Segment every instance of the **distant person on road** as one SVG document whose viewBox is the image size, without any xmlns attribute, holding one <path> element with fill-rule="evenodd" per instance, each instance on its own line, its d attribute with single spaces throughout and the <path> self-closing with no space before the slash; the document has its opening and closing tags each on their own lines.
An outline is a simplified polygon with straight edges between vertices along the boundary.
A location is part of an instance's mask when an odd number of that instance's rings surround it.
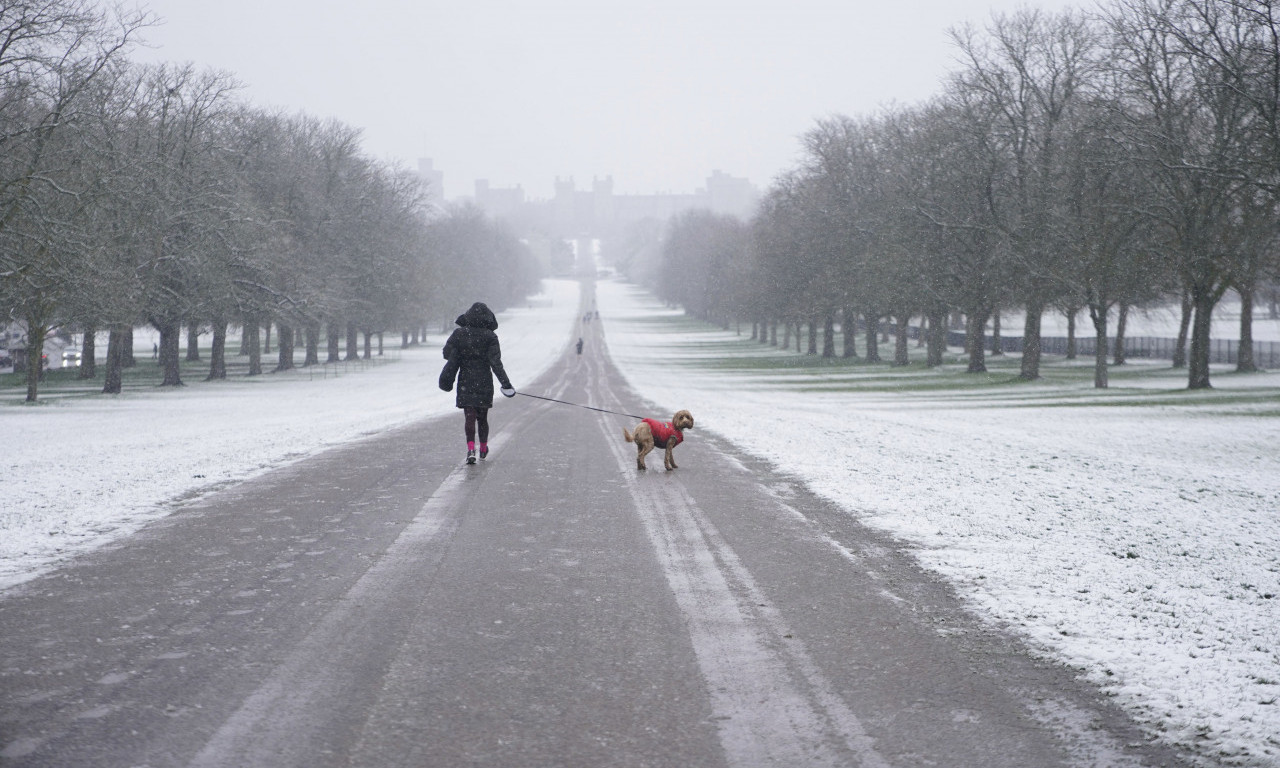
<svg viewBox="0 0 1280 768">
<path fill-rule="evenodd" d="M 497 330 L 498 323 L 493 312 L 483 302 L 476 302 L 454 322 L 460 327 L 453 331 L 442 350 L 446 362 L 438 384 L 443 391 L 450 391 L 457 383 L 456 406 L 464 410 L 464 427 L 467 443 L 466 464 L 476 464 L 477 427 L 479 434 L 479 458 L 487 458 L 489 427 L 487 414 L 492 405 L 494 391 L 493 375 L 501 382 L 503 396 L 514 397 L 516 393 L 503 367 Z"/>
<path fill-rule="evenodd" d="M 577 354 L 581 356 L 584 345 L 584 341 L 581 336 L 577 341 L 576 346 Z"/>
</svg>

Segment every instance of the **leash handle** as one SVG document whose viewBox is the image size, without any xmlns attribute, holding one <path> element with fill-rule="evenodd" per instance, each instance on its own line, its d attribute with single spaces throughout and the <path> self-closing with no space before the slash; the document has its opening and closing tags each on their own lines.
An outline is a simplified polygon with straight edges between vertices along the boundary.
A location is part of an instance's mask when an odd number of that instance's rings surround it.
<svg viewBox="0 0 1280 768">
<path fill-rule="evenodd" d="M 537 399 L 578 407 L 600 412 L 629 417 L 629 418 L 642 419 L 645 417 L 636 416 L 606 409 L 589 406 L 551 398 L 527 393 L 518 390 L 516 394 Z"/>
</svg>

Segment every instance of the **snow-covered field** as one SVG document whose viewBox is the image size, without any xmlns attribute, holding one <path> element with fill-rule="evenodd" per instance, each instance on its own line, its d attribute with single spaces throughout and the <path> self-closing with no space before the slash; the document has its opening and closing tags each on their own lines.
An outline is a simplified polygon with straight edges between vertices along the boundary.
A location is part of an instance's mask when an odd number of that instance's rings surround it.
<svg viewBox="0 0 1280 768">
<path fill-rule="evenodd" d="M 62 559 L 128 534 L 147 522 L 170 511 L 175 500 L 194 497 L 336 445 L 430 415 L 454 412 L 454 395 L 438 390 L 443 334 L 414 349 L 394 351 L 400 360 L 333 377 L 316 379 L 308 369 L 214 383 L 193 382 L 180 389 L 106 396 L 48 397 L 36 406 L 21 405 L 25 390 L 0 400 L 0 431 L 6 443 L 0 464 L 0 589 L 25 581 Z M 567 346 L 580 303 L 577 281 L 546 280 L 543 294 L 530 299 L 529 305 L 498 316 L 505 366 L 517 389 L 547 368 Z M 460 451 L 465 449 L 460 416 L 455 429 Z M 136 343 L 142 358 L 151 341 L 140 338 Z"/>
<path fill-rule="evenodd" d="M 1165 306 L 1131 309 L 1126 321 L 1126 335 L 1131 338 L 1142 337 L 1177 338 L 1181 310 L 1175 305 L 1170 304 Z M 1212 338 L 1224 340 L 1238 340 L 1240 336 L 1241 305 L 1238 295 L 1229 291 L 1218 304 L 1213 313 Z M 1267 316 L 1265 302 L 1260 301 L 1255 307 L 1251 331 L 1254 342 L 1280 342 L 1280 319 Z M 1043 335 L 1062 337 L 1067 335 L 1067 317 L 1060 312 L 1049 310 L 1043 315 L 1041 330 Z M 1003 312 L 1001 319 L 1003 334 L 1009 336 L 1022 336 L 1025 315 L 1021 311 Z M 1081 311 L 1077 318 L 1077 334 L 1081 336 L 1093 336 L 1094 330 L 1087 311 Z M 1115 335 L 1119 313 L 1114 308 L 1108 317 L 1108 333 Z M 988 323 L 988 334 L 992 328 Z"/>
<path fill-rule="evenodd" d="M 1128 389 L 1116 374 L 1113 389 L 1095 394 L 1089 380 L 936 389 L 923 384 L 919 367 L 897 374 L 885 366 L 797 368 L 763 365 L 760 358 L 789 355 L 707 327 L 689 334 L 687 320 L 629 285 L 606 281 L 598 286 L 598 299 L 612 357 L 637 391 L 666 409 L 690 408 L 700 424 L 794 475 L 853 515 L 908 542 L 923 564 L 948 578 L 977 611 L 1026 635 L 1040 648 L 1077 666 L 1169 740 L 1231 764 L 1280 766 L 1280 403 L 1280 375 L 1216 376 L 1212 396 L 1186 396 L 1184 373 L 1143 378 L 1142 389 Z M 895 376 L 908 390 L 892 391 Z"/>
</svg>

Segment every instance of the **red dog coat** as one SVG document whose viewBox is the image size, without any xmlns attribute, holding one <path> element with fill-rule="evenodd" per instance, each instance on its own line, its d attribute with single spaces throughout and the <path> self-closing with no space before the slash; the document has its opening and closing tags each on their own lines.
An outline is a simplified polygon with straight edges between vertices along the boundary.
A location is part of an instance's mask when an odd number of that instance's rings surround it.
<svg viewBox="0 0 1280 768">
<path fill-rule="evenodd" d="M 660 422 L 653 419 L 647 418 L 642 421 L 649 425 L 652 434 L 654 438 L 655 446 L 663 449 L 667 448 L 668 440 L 675 440 L 670 444 L 673 448 L 678 445 L 683 441 L 683 436 L 682 431 L 675 429 L 670 422 Z"/>
</svg>

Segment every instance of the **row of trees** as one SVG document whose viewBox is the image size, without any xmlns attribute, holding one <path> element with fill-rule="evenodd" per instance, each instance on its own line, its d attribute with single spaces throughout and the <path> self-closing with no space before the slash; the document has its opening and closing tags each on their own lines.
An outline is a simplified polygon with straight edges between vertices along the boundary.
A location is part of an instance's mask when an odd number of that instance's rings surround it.
<svg viewBox="0 0 1280 768">
<path fill-rule="evenodd" d="M 1020 308 L 1025 316 L 1021 377 L 1039 378 L 1040 320 L 1047 310 L 1088 314 L 1099 342 L 1094 384 L 1107 386 L 1108 313 L 1175 296 L 1183 301 L 1183 336 L 1190 336 L 1189 388 L 1209 387 L 1209 329 L 1213 309 L 1229 288 L 1243 297 L 1240 368 L 1252 370 L 1251 302 L 1262 281 L 1276 278 L 1280 260 L 1280 5 L 1272 0 L 1116 0 L 1096 13 L 1024 11 L 994 17 L 984 29 L 965 26 L 950 31 L 961 61 L 938 96 L 924 104 L 889 108 L 874 116 L 821 119 L 803 138 L 803 162 L 774 181 L 753 221 L 745 225 L 708 214 L 691 214 L 675 222 L 666 240 L 661 292 L 707 318 L 751 318 L 759 329 L 780 322 L 828 326 L 826 354 L 834 354 L 830 328 L 840 316 L 848 333 L 859 315 L 870 330 L 889 318 L 900 326 L 897 362 L 906 363 L 906 326 L 912 316 L 927 318 L 930 365 L 941 363 L 948 317 L 961 312 L 967 324 L 969 371 L 985 371 L 982 334 L 990 319 L 1003 309 Z"/>
<path fill-rule="evenodd" d="M 181 385 L 178 350 L 181 330 L 196 325 L 212 329 L 211 379 L 224 377 L 227 326 L 243 326 L 251 373 L 262 372 L 258 328 L 274 323 L 279 327 L 279 369 L 294 366 L 294 337 L 304 339 L 306 365 L 320 362 L 320 338 L 328 338 L 327 359 L 337 360 L 345 337 L 348 357 L 357 355 L 358 333 L 414 329 L 453 315 L 457 296 L 483 294 L 497 307 L 517 300 L 537 286 L 536 266 L 515 237 L 473 209 L 431 210 L 417 174 L 364 155 L 358 130 L 339 122 L 264 110 L 239 101 L 232 76 L 173 65 L 142 66 L 128 60 L 129 47 L 152 20 L 143 12 L 104 8 L 88 0 L 22 0 L 0 6 L 0 308 L 27 327 L 29 401 L 36 399 L 43 343 L 51 329 L 76 326 L 91 345 L 96 331 L 109 331 L 104 392 L 117 392 L 134 325 L 149 323 L 159 331 L 164 385 Z"/>
</svg>

